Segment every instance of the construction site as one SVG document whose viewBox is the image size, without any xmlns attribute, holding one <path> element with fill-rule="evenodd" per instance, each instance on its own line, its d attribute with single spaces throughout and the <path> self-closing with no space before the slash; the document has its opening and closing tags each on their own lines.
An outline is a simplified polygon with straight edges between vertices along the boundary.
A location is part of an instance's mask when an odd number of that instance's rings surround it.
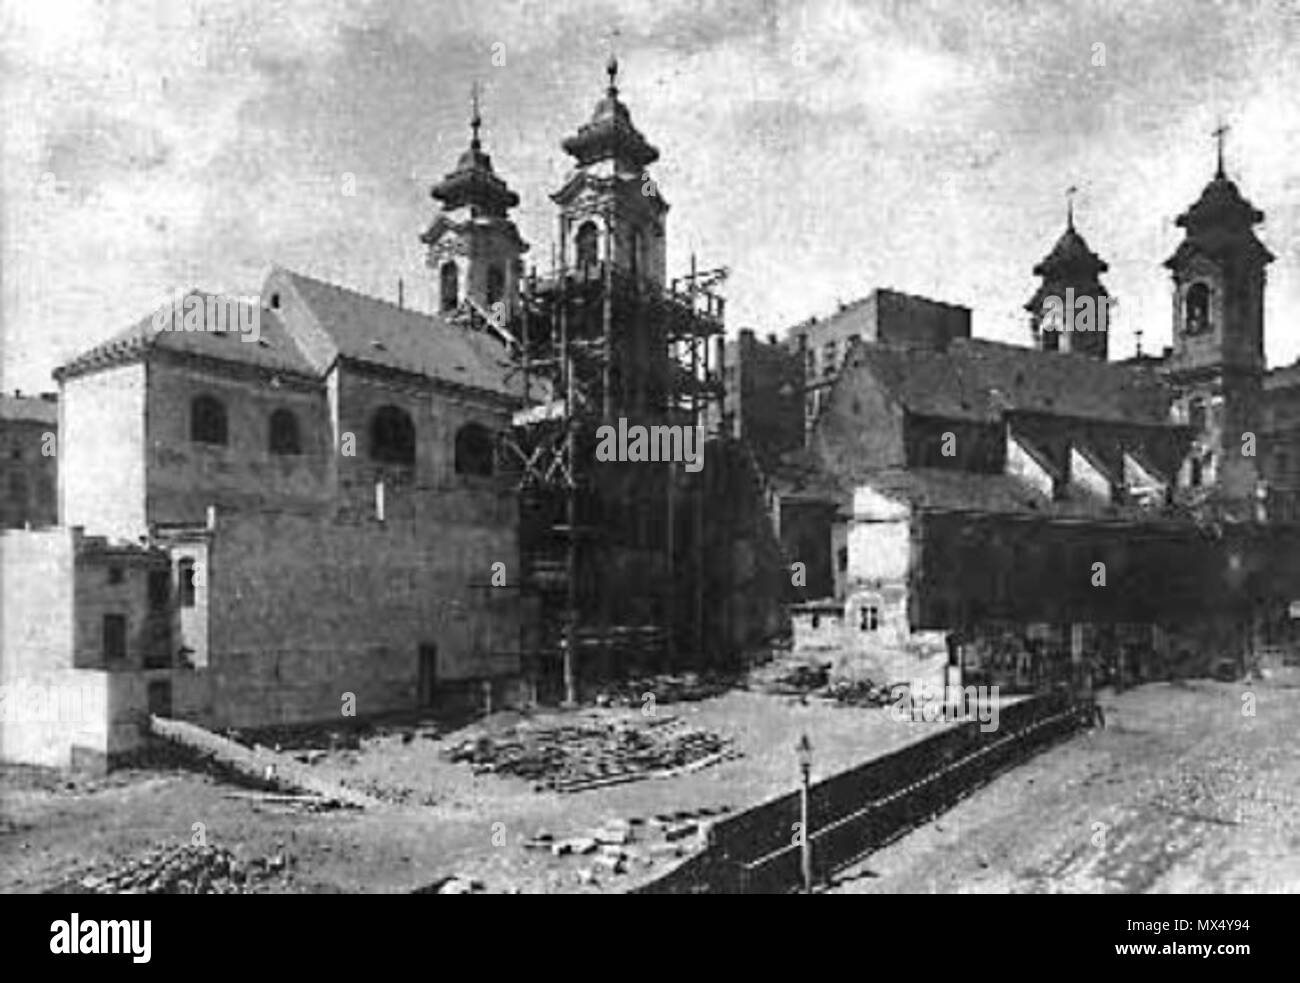
<svg viewBox="0 0 1300 983">
<path fill-rule="evenodd" d="M 704 515 L 714 516 L 718 485 L 708 485 L 719 465 L 692 476 L 681 462 L 596 462 L 596 434 L 603 424 L 704 428 L 724 396 L 719 364 L 725 302 L 715 289 L 727 272 L 693 270 L 666 290 L 603 261 L 526 280 L 509 350 L 526 400 L 502 442 L 519 477 L 521 604 L 538 612 L 535 643 L 525 650 L 526 670 L 543 702 L 576 702 L 581 681 L 595 682 L 617 674 L 722 666 L 737 647 L 705 626 L 718 627 L 729 604 L 724 576 L 708 577 Z M 725 460 L 720 435 L 712 434 L 716 459 Z"/>
<path fill-rule="evenodd" d="M 621 99 L 617 58 L 589 116 L 559 142 L 566 177 L 547 197 L 550 261 L 533 263 L 512 211 L 522 204 L 485 149 L 478 82 L 472 88 L 468 144 L 427 190 L 417 288 L 399 276 L 395 300 L 274 265 L 253 297 L 223 299 L 259 326 L 252 344 L 205 323 L 210 305 L 173 303 L 59 357 L 56 394 L 0 405 L 10 488 L 0 540 L 0 891 L 62 893 L 784 893 L 863 889 L 882 857 L 893 889 L 935 888 L 947 847 L 929 840 L 947 815 L 970 816 L 967 843 L 1001 857 L 1002 889 L 1054 890 L 1054 870 L 1098 890 L 1149 890 L 1172 874 L 1142 825 L 1182 845 L 1185 877 L 1224 883 L 1208 860 L 1239 849 L 1238 835 L 1290 836 L 1284 812 L 1252 783 L 1295 778 L 1273 753 L 1300 717 L 1300 532 L 1286 452 L 1300 431 L 1300 373 L 1264 367 L 1263 270 L 1274 259 L 1252 230 L 1263 218 L 1225 173 L 1221 131 L 1216 174 L 1175 225 L 1184 236 L 1169 260 L 1176 336 L 1163 357 L 1112 358 L 1103 335 L 1061 340 L 1042 319 L 1058 291 L 1106 299 L 1105 264 L 1076 230 L 1073 196 L 1059 240 L 1036 266 L 1025 345 L 974 336 L 971 308 L 886 287 L 765 336 L 728 320 L 731 250 L 669 260 L 666 198 L 648 169 L 660 158 Z M 1127 836 L 1115 865 L 1078 860 L 1096 793 L 1065 801 L 1011 783 L 1046 758 L 1082 790 L 1099 781 Z M 998 797 L 1010 786 L 1042 810 L 1034 869 L 1022 869 L 1005 831 L 1036 819 L 1005 814 Z M 1204 798 L 1258 825 L 1220 838 L 1188 833 L 1178 817 Z M 1176 770 L 1191 750 L 1214 776 L 1208 792 Z M 1237 715 L 1241 686 L 1271 712 L 1267 720 Z M 526 105 L 501 130 L 537 122 Z M 1183 716 L 1220 734 L 1202 743 Z"/>
</svg>

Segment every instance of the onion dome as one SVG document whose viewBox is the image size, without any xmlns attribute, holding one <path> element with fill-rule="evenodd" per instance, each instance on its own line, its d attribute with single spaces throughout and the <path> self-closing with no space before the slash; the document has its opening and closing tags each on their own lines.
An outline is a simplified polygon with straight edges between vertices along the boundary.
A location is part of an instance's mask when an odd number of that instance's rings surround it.
<svg viewBox="0 0 1300 983">
<path fill-rule="evenodd" d="M 640 170 L 657 160 L 660 154 L 633 125 L 627 106 L 619 100 L 616 79 L 618 71 L 617 59 L 611 57 L 607 65 L 609 83 L 604 97 L 597 103 L 591 120 L 579 128 L 578 132 L 562 141 L 562 148 L 577 160 L 579 165 L 586 165 L 611 158 L 633 169 Z"/>
</svg>

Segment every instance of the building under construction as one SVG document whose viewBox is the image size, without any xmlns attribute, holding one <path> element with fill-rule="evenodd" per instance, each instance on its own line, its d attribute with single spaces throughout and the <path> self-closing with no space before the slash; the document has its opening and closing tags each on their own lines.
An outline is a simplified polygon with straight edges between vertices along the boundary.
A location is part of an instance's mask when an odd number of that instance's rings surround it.
<svg viewBox="0 0 1300 983">
<path fill-rule="evenodd" d="M 710 356 L 723 329 L 723 301 L 712 289 L 725 273 L 696 271 L 667 289 L 604 260 L 562 267 L 548 279 L 530 278 L 523 291 L 514 357 L 527 399 L 508 441 L 519 464 L 523 603 L 537 606 L 537 636 L 531 645 L 532 675 L 547 694 L 561 685 L 566 699 L 574 699 L 578 672 L 592 678 L 639 668 L 659 668 L 700 661 L 705 643 L 705 522 L 707 487 L 703 471 L 687 472 L 681 455 L 688 429 L 704 459 L 706 408 L 721 395 L 720 376 Z M 619 426 L 652 428 L 648 460 L 597 460 L 597 432 Z M 605 232 L 607 246 L 617 233 L 611 222 Z"/>
<path fill-rule="evenodd" d="M 523 404 L 503 438 L 505 467 L 515 469 L 519 490 L 522 576 L 512 579 L 525 609 L 524 668 L 542 699 L 575 698 L 579 679 L 719 660 L 748 632 L 749 619 L 728 615 L 736 584 L 736 542 L 748 542 L 735 523 L 757 499 L 751 482 L 740 495 L 731 484 L 744 480 L 743 457 L 716 427 L 722 419 L 724 302 L 718 292 L 727 270 L 698 268 L 693 256 L 689 271 L 673 280 L 667 275 L 665 222 L 669 206 L 647 170 L 660 154 L 636 128 L 617 91 L 617 62 L 610 60 L 608 86 L 589 121 L 561 144 L 575 164 L 563 186 L 552 195 L 559 224 L 547 274 L 524 274 L 525 245 L 508 213 L 520 199 L 495 172 L 481 145 L 476 104 L 470 148 L 433 192 L 443 209 L 423 237 L 445 315 L 467 318 L 476 329 L 496 334 L 510 354 L 512 387 Z M 595 454 L 602 426 L 655 428 L 648 456 Z M 703 451 L 707 465 L 686 467 L 681 454 L 687 437 Z M 755 574 L 754 550 L 742 545 L 741 576 Z"/>
</svg>

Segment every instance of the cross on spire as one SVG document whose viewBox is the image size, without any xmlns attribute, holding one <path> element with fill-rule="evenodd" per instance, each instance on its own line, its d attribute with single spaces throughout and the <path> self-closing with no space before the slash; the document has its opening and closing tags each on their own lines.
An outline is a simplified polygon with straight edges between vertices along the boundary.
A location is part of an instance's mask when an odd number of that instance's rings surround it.
<svg viewBox="0 0 1300 983">
<path fill-rule="evenodd" d="M 1067 200 L 1067 225 L 1068 229 L 1073 230 L 1074 226 L 1074 198 L 1078 191 L 1077 186 L 1073 185 L 1067 188 L 1065 193 Z"/>
<path fill-rule="evenodd" d="M 619 66 L 616 51 L 616 40 L 620 33 L 618 29 L 614 27 L 609 34 L 609 43 L 610 53 L 607 61 L 606 70 L 609 79 L 608 92 L 610 96 L 617 96 L 618 90 L 616 85 Z"/>
<path fill-rule="evenodd" d="M 480 143 L 479 132 L 482 122 L 480 114 L 480 85 L 477 80 L 472 83 L 471 95 L 472 103 L 472 115 L 471 119 L 472 137 L 472 147 L 476 149 L 480 148 Z"/>
<path fill-rule="evenodd" d="M 1216 140 L 1217 146 L 1217 161 L 1216 178 L 1222 178 L 1225 176 L 1224 169 L 1224 138 L 1230 127 L 1220 119 L 1217 127 L 1212 133 Z"/>
</svg>

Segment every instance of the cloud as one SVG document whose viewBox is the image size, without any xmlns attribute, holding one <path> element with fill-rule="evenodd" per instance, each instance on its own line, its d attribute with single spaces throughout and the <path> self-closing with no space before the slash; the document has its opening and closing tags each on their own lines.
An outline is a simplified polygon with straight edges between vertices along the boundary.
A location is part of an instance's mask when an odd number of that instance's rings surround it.
<svg viewBox="0 0 1300 983">
<path fill-rule="evenodd" d="M 1171 219 L 1197 195 L 1213 169 L 1209 131 L 1220 113 L 1230 121 L 1229 168 L 1269 218 L 1261 233 L 1281 258 L 1269 273 L 1269 355 L 1279 361 L 1300 353 L 1281 325 L 1300 297 L 1300 274 L 1288 267 L 1300 229 L 1293 161 L 1300 150 L 1300 118 L 1290 94 L 1300 85 L 1295 7 L 1283 4 L 1126 2 L 765 2 L 468 0 L 415 5 L 394 0 L 240 0 L 194 3 L 48 0 L 2 8 L 3 222 L 4 387 L 44 388 L 56 363 L 139 317 L 179 285 L 248 292 L 276 262 L 389 296 L 402 276 L 415 303 L 431 295 L 417 237 L 434 213 L 428 190 L 466 146 L 469 85 L 483 84 L 486 144 L 499 171 L 524 198 L 517 217 L 536 264 L 547 265 L 555 220 L 549 197 L 570 166 L 558 143 L 591 114 L 612 43 L 623 65 L 619 84 L 637 123 L 664 154 L 654 173 L 669 202 L 669 261 L 677 271 L 694 251 L 706 265 L 728 264 L 730 323 L 769 332 L 885 285 L 974 306 L 977 333 L 1026 341 L 1022 302 L 1035 289 L 1030 270 L 1062 230 L 1064 187 L 1079 184 L 1079 226 L 1112 267 L 1107 283 L 1123 305 L 1111 347 L 1130 351 L 1139 325 L 1149 349 L 1168 340 L 1168 278 L 1160 264 L 1178 241 Z"/>
</svg>

